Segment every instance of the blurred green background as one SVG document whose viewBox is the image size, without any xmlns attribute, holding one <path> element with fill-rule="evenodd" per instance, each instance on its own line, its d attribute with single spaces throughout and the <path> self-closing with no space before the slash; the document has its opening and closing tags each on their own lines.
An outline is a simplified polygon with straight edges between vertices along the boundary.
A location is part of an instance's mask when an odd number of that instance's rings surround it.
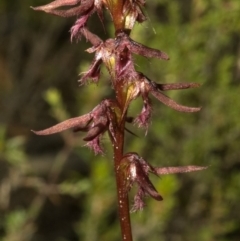
<svg viewBox="0 0 240 241">
<path fill-rule="evenodd" d="M 47 0 L 28 0 L 22 1 L 0 0 L 0 181 L 0 241 L 119 241 L 120 237 L 116 205 L 116 195 L 111 148 L 108 137 L 104 136 L 103 142 L 106 152 L 105 156 L 96 156 L 84 146 L 81 133 L 75 134 L 67 131 L 61 134 L 44 137 L 35 136 L 30 130 L 37 130 L 45 128 L 65 119 L 86 113 L 96 106 L 102 99 L 113 95 L 108 76 L 103 67 L 103 75 L 98 86 L 92 84 L 79 88 L 77 81 L 81 72 L 86 71 L 93 56 L 83 51 L 90 46 L 83 38 L 81 42 L 71 44 L 69 30 L 75 19 L 65 19 L 32 10 L 28 7 L 46 4 Z M 240 240 L 240 103 L 240 0 L 159 0 L 146 2 L 146 14 L 149 20 L 145 23 L 136 25 L 131 36 L 137 41 L 162 50 L 168 53 L 171 59 L 166 62 L 136 56 L 136 68 L 144 73 L 151 79 L 160 83 L 185 82 L 196 82 L 203 85 L 197 89 L 178 91 L 171 91 L 166 93 L 179 103 L 191 106 L 203 106 L 201 112 L 192 114 L 179 113 L 153 100 L 153 118 L 147 137 L 143 130 L 129 126 L 139 137 L 126 134 L 126 151 L 136 151 L 155 166 L 199 165 L 209 165 L 208 169 L 201 172 L 158 177 L 152 177 L 152 181 L 164 199 L 161 203 L 148 199 L 146 208 L 141 212 L 131 214 L 135 241 L 235 241 Z M 105 39 L 112 35 L 114 29 L 106 24 L 104 29 L 97 17 L 93 16 L 89 24 L 90 29 Z M 141 107 L 141 100 L 136 100 L 130 109 L 131 115 L 136 115 Z M 105 13 L 105 22 L 109 22 L 109 16 Z"/>
</svg>

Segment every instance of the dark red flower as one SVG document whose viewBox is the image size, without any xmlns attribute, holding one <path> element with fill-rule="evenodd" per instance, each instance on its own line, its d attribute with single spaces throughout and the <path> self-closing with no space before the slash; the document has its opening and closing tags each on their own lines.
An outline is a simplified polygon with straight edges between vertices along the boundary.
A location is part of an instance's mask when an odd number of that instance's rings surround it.
<svg viewBox="0 0 240 241">
<path fill-rule="evenodd" d="M 119 31 L 116 38 L 116 47 L 118 48 L 118 52 L 121 52 L 125 49 L 123 48 L 127 48 L 130 52 L 131 53 L 144 56 L 145 57 L 152 58 L 156 58 L 160 59 L 169 60 L 169 56 L 165 53 L 162 51 L 156 49 L 150 48 L 135 41 L 131 39 L 125 31 Z"/>
<path fill-rule="evenodd" d="M 75 132 L 80 131 L 87 132 L 86 136 L 82 139 L 87 142 L 87 146 L 91 148 L 97 154 L 102 154 L 103 151 L 100 145 L 100 138 L 104 132 L 108 131 L 110 136 L 114 141 L 115 137 L 114 134 L 114 130 L 112 120 L 114 113 L 111 108 L 115 108 L 114 103 L 110 100 L 104 100 L 89 113 L 82 116 L 69 119 L 51 127 L 40 131 L 32 131 L 38 135 L 48 135 L 58 133 L 71 128 Z"/>
<path fill-rule="evenodd" d="M 123 176 L 125 180 L 125 188 L 127 193 L 132 187 L 135 182 L 138 186 L 138 190 L 134 200 L 134 211 L 142 209 L 142 208 L 145 204 L 143 199 L 144 197 L 149 195 L 160 202 L 162 199 L 161 195 L 159 194 L 151 182 L 148 176 L 149 172 L 154 172 L 154 169 L 142 158 L 136 153 L 131 152 L 124 155 L 122 159 L 119 167 L 123 174 Z"/>
<path fill-rule="evenodd" d="M 134 183 L 137 184 L 138 188 L 137 192 L 134 198 L 134 203 L 131 211 L 134 212 L 140 210 L 142 210 L 145 205 L 144 199 L 146 196 L 150 196 L 156 200 L 159 201 L 163 200 L 162 196 L 159 194 L 148 177 L 149 173 L 157 175 L 190 172 L 195 171 L 199 171 L 207 168 L 208 167 L 197 166 L 193 166 L 171 167 L 153 167 L 145 160 L 136 153 L 131 152 L 124 155 L 119 165 L 119 169 L 122 173 L 124 180 L 125 189 L 126 193 L 130 191 Z"/>
<path fill-rule="evenodd" d="M 87 13 L 88 13 L 93 9 L 94 5 L 94 0 L 57 0 L 45 5 L 37 7 L 32 7 L 34 10 L 41 11 L 63 17 L 69 17 L 85 15 Z M 58 8 L 63 8 L 61 7 L 69 7 L 66 9 L 60 9 Z"/>
<path fill-rule="evenodd" d="M 82 84 L 83 84 L 85 83 L 87 79 L 91 79 L 95 82 L 99 81 L 100 75 L 100 67 L 102 63 L 103 62 L 104 62 L 110 74 L 113 74 L 114 66 L 115 66 L 114 55 L 114 41 L 113 39 L 109 39 L 104 42 L 100 42 L 99 44 L 88 49 L 87 48 L 87 52 L 91 53 L 95 52 L 95 56 L 92 62 L 88 71 L 84 72 L 80 80 L 78 81 Z"/>
<path fill-rule="evenodd" d="M 86 26 L 85 25 L 89 17 L 96 11 L 101 21 L 103 20 L 102 9 L 103 5 L 103 1 L 101 0 L 96 0 L 98 1 L 92 0 L 56 0 L 46 5 L 45 5 L 37 7 L 30 7 L 33 9 L 39 11 L 41 11 L 63 17 L 70 17 L 77 16 L 78 18 L 75 23 L 71 29 L 71 41 L 74 37 L 78 39 L 81 36 L 82 32 L 82 28 Z"/>
<path fill-rule="evenodd" d="M 134 122 L 139 126 L 147 129 L 150 121 L 152 108 L 151 106 L 151 102 L 149 98 L 149 94 L 151 94 L 161 102 L 171 108 L 178 111 L 183 112 L 197 112 L 201 110 L 201 107 L 190 107 L 181 105 L 177 103 L 164 94 L 163 95 L 163 91 L 172 90 L 191 88 L 199 87 L 199 84 L 192 83 L 166 84 L 159 84 L 152 81 L 146 77 L 146 76 L 139 72 L 135 72 L 135 78 L 128 80 L 129 89 L 128 90 L 128 94 L 129 98 L 126 104 L 127 105 L 133 100 L 140 96 L 142 97 L 143 101 L 143 108 L 140 114 L 135 118 Z M 124 107 L 127 109 L 128 106 Z"/>
</svg>

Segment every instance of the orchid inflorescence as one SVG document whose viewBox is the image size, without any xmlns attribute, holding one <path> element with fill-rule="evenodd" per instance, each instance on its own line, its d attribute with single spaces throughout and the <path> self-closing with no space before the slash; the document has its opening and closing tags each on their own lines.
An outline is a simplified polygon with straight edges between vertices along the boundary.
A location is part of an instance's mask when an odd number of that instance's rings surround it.
<svg viewBox="0 0 240 241">
<path fill-rule="evenodd" d="M 168 56 L 165 52 L 151 48 L 136 42 L 129 36 L 133 27 L 136 22 L 142 22 L 147 19 L 143 11 L 145 0 L 56 0 L 46 5 L 38 7 L 33 7 L 34 10 L 41 11 L 63 17 L 75 17 L 77 18 L 70 31 L 71 35 L 71 42 L 74 38 L 78 41 L 83 37 L 93 45 L 85 51 L 96 54 L 88 70 L 83 73 L 79 81 L 80 85 L 84 85 L 90 81 L 94 83 L 98 83 L 101 73 L 101 65 L 104 64 L 109 72 L 112 86 L 115 92 L 115 98 L 104 100 L 88 113 L 79 117 L 72 118 L 47 129 L 40 131 L 33 131 L 38 135 L 48 135 L 63 131 L 71 128 L 74 132 L 79 131 L 86 132 L 86 136 L 82 139 L 87 142 L 86 146 L 90 147 L 96 154 L 103 154 L 104 151 L 101 145 L 101 138 L 104 133 L 107 132 L 114 147 L 120 147 L 115 149 L 114 159 L 116 176 L 119 175 L 121 182 L 117 182 L 117 188 L 123 190 L 126 195 L 134 183 L 138 186 L 138 190 L 135 196 L 132 211 L 140 210 L 145 206 L 144 197 L 150 196 L 159 201 L 163 199 L 151 182 L 148 176 L 151 173 L 156 175 L 187 172 L 201 170 L 205 168 L 197 166 L 154 168 L 144 159 L 134 152 L 123 154 L 123 143 L 124 131 L 127 130 L 124 123 L 129 122 L 145 129 L 147 134 L 151 118 L 152 108 L 150 94 L 162 103 L 175 110 L 182 112 L 196 112 L 200 110 L 200 107 L 191 107 L 180 105 L 163 93 L 164 91 L 185 89 L 199 87 L 199 84 L 193 83 L 184 83 L 162 84 L 157 83 L 151 80 L 142 73 L 136 70 L 132 54 L 141 55 L 148 58 L 155 58 L 165 60 L 169 60 Z M 107 10 L 110 14 L 115 28 L 115 37 L 104 41 L 88 29 L 87 24 L 89 17 L 96 12 L 100 20 L 103 24 L 103 10 Z M 142 110 L 138 116 L 134 117 L 128 116 L 128 110 L 130 103 L 138 97 L 142 97 L 143 103 Z"/>
<path fill-rule="evenodd" d="M 206 167 L 193 166 L 173 167 L 167 167 L 161 168 L 152 166 L 145 160 L 136 153 L 131 152 L 124 155 L 121 161 L 119 168 L 122 172 L 123 177 L 124 175 L 125 185 L 126 191 L 129 191 L 132 187 L 135 182 L 138 187 L 138 191 L 134 198 L 134 204 L 132 208 L 132 213 L 138 210 L 142 210 L 145 205 L 144 198 L 146 196 L 150 196 L 156 200 L 160 201 L 163 200 L 162 196 L 159 194 L 151 182 L 148 176 L 150 172 L 151 173 L 157 175 L 157 176 L 162 175 L 176 173 L 180 173 L 196 171 L 206 169 Z"/>
</svg>

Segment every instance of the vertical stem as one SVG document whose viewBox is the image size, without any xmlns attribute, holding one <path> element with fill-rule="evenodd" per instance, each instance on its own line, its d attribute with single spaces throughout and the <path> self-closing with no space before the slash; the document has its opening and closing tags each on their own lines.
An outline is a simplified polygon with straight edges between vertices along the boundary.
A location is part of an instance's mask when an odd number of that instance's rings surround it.
<svg viewBox="0 0 240 241">
<path fill-rule="evenodd" d="M 118 210 L 121 229 L 122 236 L 122 240 L 125 241 L 132 241 L 132 237 L 131 224 L 130 218 L 129 205 L 128 196 L 124 187 L 124 180 L 119 169 L 119 165 L 123 155 L 124 137 L 124 131 L 125 121 L 122 121 L 120 126 L 116 134 L 116 142 L 114 146 L 114 155 L 115 171 L 117 188 L 118 206 Z"/>
<path fill-rule="evenodd" d="M 120 119 L 122 118 L 124 119 L 120 120 L 118 115 L 118 127 L 115 134 L 116 140 L 112 142 L 114 142 L 114 163 L 116 180 L 118 203 L 118 208 L 119 218 L 122 236 L 122 241 L 132 241 L 132 234 L 130 217 L 129 206 L 128 194 L 126 192 L 124 185 L 124 178 L 122 177 L 122 173 L 119 169 L 120 162 L 123 156 L 124 139 L 125 123 L 125 117 L 126 116 L 122 117 L 123 111 L 125 104 L 124 86 L 123 84 L 120 84 L 121 80 L 115 80 L 112 82 L 116 83 L 114 87 L 116 94 L 116 99 L 121 111 Z M 123 14 L 123 7 L 125 0 L 106 0 L 107 6 L 111 13 L 115 29 L 115 35 L 119 31 L 125 29 L 124 22 L 125 22 Z"/>
<path fill-rule="evenodd" d="M 111 13 L 115 29 L 115 30 L 119 30 L 124 29 L 124 19 L 122 11 L 123 9 L 123 5 L 125 0 L 106 0 L 107 4 L 108 7 Z"/>
</svg>

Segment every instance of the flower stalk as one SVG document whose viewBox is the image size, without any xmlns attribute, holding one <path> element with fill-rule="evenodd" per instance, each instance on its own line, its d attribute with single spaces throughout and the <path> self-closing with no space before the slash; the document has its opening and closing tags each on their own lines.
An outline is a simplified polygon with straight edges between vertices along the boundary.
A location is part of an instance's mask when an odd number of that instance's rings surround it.
<svg viewBox="0 0 240 241">
<path fill-rule="evenodd" d="M 41 7 L 33 7 L 34 10 L 41 11 L 63 17 L 78 17 L 70 30 L 71 34 L 71 41 L 81 39 L 82 36 L 92 45 L 86 52 L 95 53 L 94 58 L 88 70 L 83 73 L 79 81 L 82 86 L 90 80 L 94 83 L 98 83 L 101 76 L 101 65 L 105 65 L 108 70 L 111 80 L 111 85 L 115 93 L 115 98 L 111 99 L 105 99 L 90 112 L 82 116 L 72 118 L 47 129 L 39 131 L 32 131 L 38 135 L 48 135 L 71 129 L 75 132 L 81 131 L 85 133 L 83 140 L 86 141 L 86 146 L 93 150 L 94 154 L 105 154 L 101 144 L 101 137 L 107 132 L 112 143 L 114 156 L 114 167 L 116 179 L 119 218 L 122 236 L 122 241 L 133 241 L 132 236 L 130 216 L 128 194 L 133 185 L 137 185 L 138 189 L 134 199 L 134 204 L 131 210 L 134 212 L 143 209 L 145 205 L 145 198 L 149 196 L 153 198 L 157 201 L 162 201 L 163 199 L 149 179 L 149 174 L 159 175 L 197 171 L 205 169 L 206 167 L 195 166 L 177 167 L 152 167 L 145 159 L 134 152 L 124 153 L 124 136 L 126 128 L 126 122 L 135 124 L 139 127 L 148 130 L 152 111 L 151 96 L 155 97 L 159 101 L 169 107 L 177 111 L 184 112 L 195 112 L 200 111 L 201 107 L 192 107 L 184 106 L 175 102 L 162 92 L 172 90 L 177 90 L 200 87 L 197 83 L 183 83 L 163 84 L 157 83 L 151 80 L 144 74 L 135 70 L 133 55 L 137 54 L 149 58 L 155 58 L 163 60 L 169 60 L 169 56 L 165 52 L 151 48 L 137 42 L 130 38 L 130 33 L 136 22 L 144 22 L 146 18 L 142 10 L 145 4 L 145 0 L 56 0 Z M 87 26 L 87 22 L 92 14 L 97 13 L 101 22 L 103 22 L 103 10 L 109 10 L 115 29 L 115 37 L 105 40 L 103 40 L 89 30 Z M 132 101 L 141 96 L 143 103 L 143 107 L 138 116 L 134 117 L 128 116 L 128 109 Z"/>
<path fill-rule="evenodd" d="M 116 142 L 114 145 L 114 169 L 115 173 L 117 190 L 118 208 L 120 226 L 121 228 L 122 240 L 133 241 L 132 237 L 131 222 L 130 218 L 128 194 L 125 189 L 125 181 L 122 177 L 122 172 L 121 174 L 120 166 L 123 155 L 124 137 L 124 122 L 123 120 L 118 131 L 116 134 Z"/>
</svg>

